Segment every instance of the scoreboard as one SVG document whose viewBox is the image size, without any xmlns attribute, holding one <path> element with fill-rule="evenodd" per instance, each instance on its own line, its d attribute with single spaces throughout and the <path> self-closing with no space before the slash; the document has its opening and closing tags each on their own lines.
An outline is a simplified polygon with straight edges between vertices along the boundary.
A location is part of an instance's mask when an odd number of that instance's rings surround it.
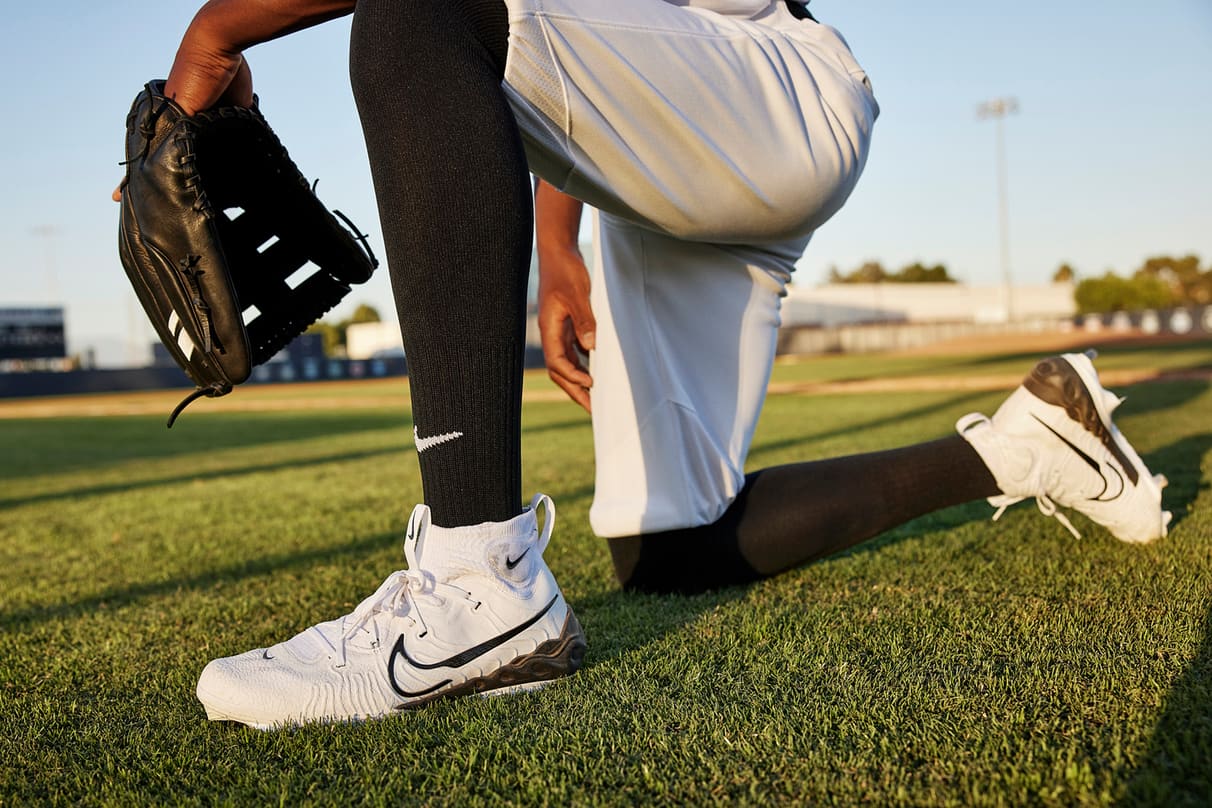
<svg viewBox="0 0 1212 808">
<path fill-rule="evenodd" d="M 67 357 L 63 307 L 42 308 L 0 308 L 0 360 L 57 359 Z"/>
</svg>

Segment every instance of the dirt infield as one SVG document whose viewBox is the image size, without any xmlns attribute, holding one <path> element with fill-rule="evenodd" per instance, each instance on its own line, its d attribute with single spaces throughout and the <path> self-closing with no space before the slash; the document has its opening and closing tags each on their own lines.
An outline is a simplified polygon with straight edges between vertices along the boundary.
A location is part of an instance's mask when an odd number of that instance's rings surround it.
<svg viewBox="0 0 1212 808">
<path fill-rule="evenodd" d="M 400 378 L 389 379 L 307 382 L 243 387 L 222 399 L 222 403 L 204 400 L 191 404 L 182 417 L 221 407 L 224 412 L 304 411 L 309 410 L 400 408 L 406 399 L 407 381 Z M 148 415 L 162 414 L 165 418 L 189 391 L 185 389 L 162 390 L 0 400 L 0 419 L 26 418 Z"/>
<path fill-rule="evenodd" d="M 920 376 L 851 380 L 832 382 L 808 382 L 772 383 L 768 388 L 769 394 L 832 394 L 873 392 L 986 391 L 1011 390 L 1021 382 L 1024 376 L 1020 374 L 943 376 Z M 1212 379 L 1212 371 L 1190 371 L 1174 372 L 1147 370 L 1099 370 L 1099 380 L 1108 387 L 1120 387 L 1148 381 L 1190 379 Z"/>
<path fill-rule="evenodd" d="M 202 400 L 191 405 L 184 417 L 201 412 L 274 412 L 346 409 L 399 409 L 407 399 L 407 379 L 386 379 L 307 382 L 242 387 L 219 403 Z M 24 418 L 167 415 L 188 391 L 181 389 L 0 400 L 0 420 Z M 1077 331 L 1065 333 L 1028 334 L 971 338 L 883 355 L 900 356 L 958 356 L 969 354 L 1016 353 L 1046 355 L 1052 353 L 1096 347 L 1156 346 L 1174 342 L 1190 342 L 1190 338 L 1101 335 Z M 842 394 L 847 393 L 1010 390 L 1021 381 L 1022 374 L 901 376 L 830 381 L 772 382 L 768 389 L 771 394 Z M 1147 369 L 1108 369 L 1100 372 L 1101 381 L 1111 387 L 1163 379 L 1212 379 L 1212 371 L 1162 371 Z M 565 401 L 565 394 L 547 381 L 545 370 L 528 371 L 524 402 Z M 782 357 L 778 362 L 788 364 L 811 362 L 814 356 Z"/>
</svg>

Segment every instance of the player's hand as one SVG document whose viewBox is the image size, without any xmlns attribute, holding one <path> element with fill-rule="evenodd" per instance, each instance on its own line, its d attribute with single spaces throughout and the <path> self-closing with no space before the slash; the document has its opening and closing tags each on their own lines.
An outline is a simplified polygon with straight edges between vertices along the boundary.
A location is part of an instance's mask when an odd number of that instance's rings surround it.
<svg viewBox="0 0 1212 808">
<path fill-rule="evenodd" d="M 253 103 L 253 86 L 250 68 L 242 54 L 191 40 L 188 32 L 178 52 L 164 88 L 165 97 L 172 98 L 188 116 L 217 105 L 251 107 Z"/>
<path fill-rule="evenodd" d="M 220 104 L 251 107 L 254 99 L 251 70 L 242 53 L 223 44 L 214 36 L 207 24 L 205 15 L 199 13 L 184 36 L 165 84 L 164 94 L 175 101 L 188 116 Z M 124 178 L 110 195 L 114 202 L 120 202 L 125 182 Z"/>
<path fill-rule="evenodd" d="M 580 355 L 594 349 L 596 322 L 590 306 L 590 285 L 589 274 L 579 250 L 574 247 L 540 245 L 539 304 L 538 319 L 543 353 L 550 378 L 576 402 L 588 411 L 592 411 L 589 390 L 594 383 Z"/>
<path fill-rule="evenodd" d="M 187 51 L 188 35 L 181 45 L 164 86 L 165 97 L 173 99 L 190 116 L 220 104 L 238 107 L 252 107 L 252 73 L 243 55 L 206 57 L 199 56 L 199 50 Z M 126 184 L 125 176 L 109 197 L 116 202 L 122 202 L 122 189 Z"/>
</svg>

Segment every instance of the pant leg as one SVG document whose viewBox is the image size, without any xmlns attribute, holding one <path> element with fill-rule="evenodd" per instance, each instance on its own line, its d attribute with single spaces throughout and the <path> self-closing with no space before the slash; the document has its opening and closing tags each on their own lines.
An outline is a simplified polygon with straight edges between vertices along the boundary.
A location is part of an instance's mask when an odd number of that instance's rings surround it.
<svg viewBox="0 0 1212 808">
<path fill-rule="evenodd" d="M 762 249 L 681 241 L 605 214 L 597 215 L 592 302 L 597 323 L 596 344 L 591 360 L 596 482 L 590 521 L 596 533 L 609 538 L 712 523 L 724 512 L 744 484 L 744 464 L 760 412 L 775 352 L 781 296 L 804 240 Z"/>
</svg>

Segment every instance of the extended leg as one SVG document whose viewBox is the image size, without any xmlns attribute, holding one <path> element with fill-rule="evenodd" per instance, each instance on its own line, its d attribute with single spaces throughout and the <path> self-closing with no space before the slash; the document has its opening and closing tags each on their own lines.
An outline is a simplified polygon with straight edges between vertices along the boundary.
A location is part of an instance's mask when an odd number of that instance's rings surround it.
<svg viewBox="0 0 1212 808">
<path fill-rule="evenodd" d="M 1077 528 L 1057 510 L 1060 506 L 1080 512 L 1125 543 L 1149 543 L 1165 536 L 1172 515 L 1161 506 L 1165 475 L 1152 474 L 1110 418 L 1122 399 L 1103 388 L 1087 354 L 1068 354 L 1041 360 L 991 418 L 973 412 L 956 422 L 960 436 L 896 450 L 769 469 L 750 475 L 742 492 L 719 520 L 703 526 L 614 540 L 611 545 L 620 579 L 628 588 L 691 591 L 751 580 L 850 546 L 909 519 L 949 505 L 984 497 L 1001 510 L 1023 499 L 1034 498 L 1043 514 L 1055 517 L 1076 536 Z"/>
<path fill-rule="evenodd" d="M 963 438 L 958 436 L 892 450 L 768 468 L 747 475 L 744 488 L 722 516 L 712 524 L 609 540 L 619 580 L 627 588 L 645 591 L 697 591 L 755 580 L 848 548 L 916 517 L 949 506 L 998 494 L 999 488 L 978 455 Z"/>
</svg>

